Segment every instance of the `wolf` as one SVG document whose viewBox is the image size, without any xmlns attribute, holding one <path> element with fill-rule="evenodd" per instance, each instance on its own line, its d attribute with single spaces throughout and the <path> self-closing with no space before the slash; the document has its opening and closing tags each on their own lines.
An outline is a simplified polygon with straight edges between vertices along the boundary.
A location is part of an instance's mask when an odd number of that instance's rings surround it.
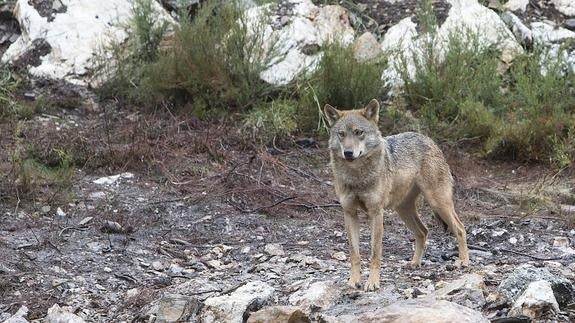
<svg viewBox="0 0 575 323">
<path fill-rule="evenodd" d="M 380 285 L 380 265 L 382 252 L 383 218 L 384 209 L 394 209 L 415 237 L 415 251 L 409 266 L 420 267 L 425 248 L 428 230 L 419 217 L 416 207 L 416 200 L 421 193 L 436 215 L 456 237 L 459 253 L 459 263 L 464 266 L 469 266 L 469 260 L 465 229 L 454 208 L 453 197 L 453 179 L 448 165 L 440 148 L 428 137 L 419 133 L 409 132 L 383 137 L 378 127 L 380 104 L 374 99 L 362 109 L 340 111 L 327 103 L 323 109 L 324 115 L 330 130 L 329 142 L 330 162 L 334 178 L 335 191 L 343 209 L 345 226 L 350 248 L 351 274 L 347 285 L 359 288 L 361 281 L 359 243 L 359 227 L 358 210 L 362 209 L 367 212 L 371 228 L 371 256 L 369 276 L 364 288 L 367 292 L 378 289 Z"/>
</svg>

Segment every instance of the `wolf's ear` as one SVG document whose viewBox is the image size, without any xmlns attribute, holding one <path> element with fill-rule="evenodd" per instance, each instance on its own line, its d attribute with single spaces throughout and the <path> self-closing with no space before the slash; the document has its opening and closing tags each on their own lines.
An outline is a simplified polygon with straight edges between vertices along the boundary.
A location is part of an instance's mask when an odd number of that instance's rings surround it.
<svg viewBox="0 0 575 323">
<path fill-rule="evenodd" d="M 340 111 L 328 104 L 327 103 L 324 107 L 323 112 L 324 110 L 324 115 L 330 127 L 334 125 L 341 116 L 341 115 Z"/>
<path fill-rule="evenodd" d="M 380 107 L 379 103 L 376 99 L 372 99 L 369 103 L 363 110 L 363 114 L 365 118 L 377 124 L 379 119 L 379 111 Z"/>
</svg>

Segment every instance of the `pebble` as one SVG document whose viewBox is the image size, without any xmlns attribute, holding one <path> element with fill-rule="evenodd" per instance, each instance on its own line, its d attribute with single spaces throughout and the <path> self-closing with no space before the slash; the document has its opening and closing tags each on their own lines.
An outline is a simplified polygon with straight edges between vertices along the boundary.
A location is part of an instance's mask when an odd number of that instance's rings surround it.
<svg viewBox="0 0 575 323">
<path fill-rule="evenodd" d="M 340 261 L 345 261 L 347 258 L 345 253 L 341 251 L 333 253 L 332 258 L 333 258 Z"/>
<path fill-rule="evenodd" d="M 104 267 L 103 270 L 108 273 L 112 272 L 112 269 L 108 267 Z"/>
</svg>

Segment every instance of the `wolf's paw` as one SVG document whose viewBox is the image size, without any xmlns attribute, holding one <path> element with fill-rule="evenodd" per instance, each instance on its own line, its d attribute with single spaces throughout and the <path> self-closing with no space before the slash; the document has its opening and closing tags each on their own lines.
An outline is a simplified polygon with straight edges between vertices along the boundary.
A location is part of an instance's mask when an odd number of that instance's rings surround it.
<svg viewBox="0 0 575 323">
<path fill-rule="evenodd" d="M 351 277 L 350 277 L 347 283 L 347 285 L 353 288 L 360 288 L 361 286 L 360 282 L 361 280 L 360 276 L 355 277 L 353 276 Z"/>
<path fill-rule="evenodd" d="M 465 268 L 469 267 L 470 264 L 468 259 L 464 260 L 461 260 L 459 259 L 455 261 L 454 264 L 457 268 Z"/>
<path fill-rule="evenodd" d="M 370 277 L 366 283 L 364 287 L 365 292 L 369 292 L 377 290 L 380 288 L 380 283 L 378 278 L 372 278 Z"/>
</svg>

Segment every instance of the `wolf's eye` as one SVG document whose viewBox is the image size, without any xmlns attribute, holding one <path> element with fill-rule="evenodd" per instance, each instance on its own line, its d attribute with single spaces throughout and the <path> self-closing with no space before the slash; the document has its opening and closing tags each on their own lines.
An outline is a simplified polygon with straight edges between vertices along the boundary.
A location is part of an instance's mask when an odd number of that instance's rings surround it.
<svg viewBox="0 0 575 323">
<path fill-rule="evenodd" d="M 338 136 L 341 138 L 345 137 L 345 132 L 341 131 L 339 133 L 338 131 Z"/>
<path fill-rule="evenodd" d="M 364 131 L 359 129 L 355 129 L 357 130 L 354 130 L 354 134 L 357 136 L 362 136 L 364 133 Z"/>
</svg>

